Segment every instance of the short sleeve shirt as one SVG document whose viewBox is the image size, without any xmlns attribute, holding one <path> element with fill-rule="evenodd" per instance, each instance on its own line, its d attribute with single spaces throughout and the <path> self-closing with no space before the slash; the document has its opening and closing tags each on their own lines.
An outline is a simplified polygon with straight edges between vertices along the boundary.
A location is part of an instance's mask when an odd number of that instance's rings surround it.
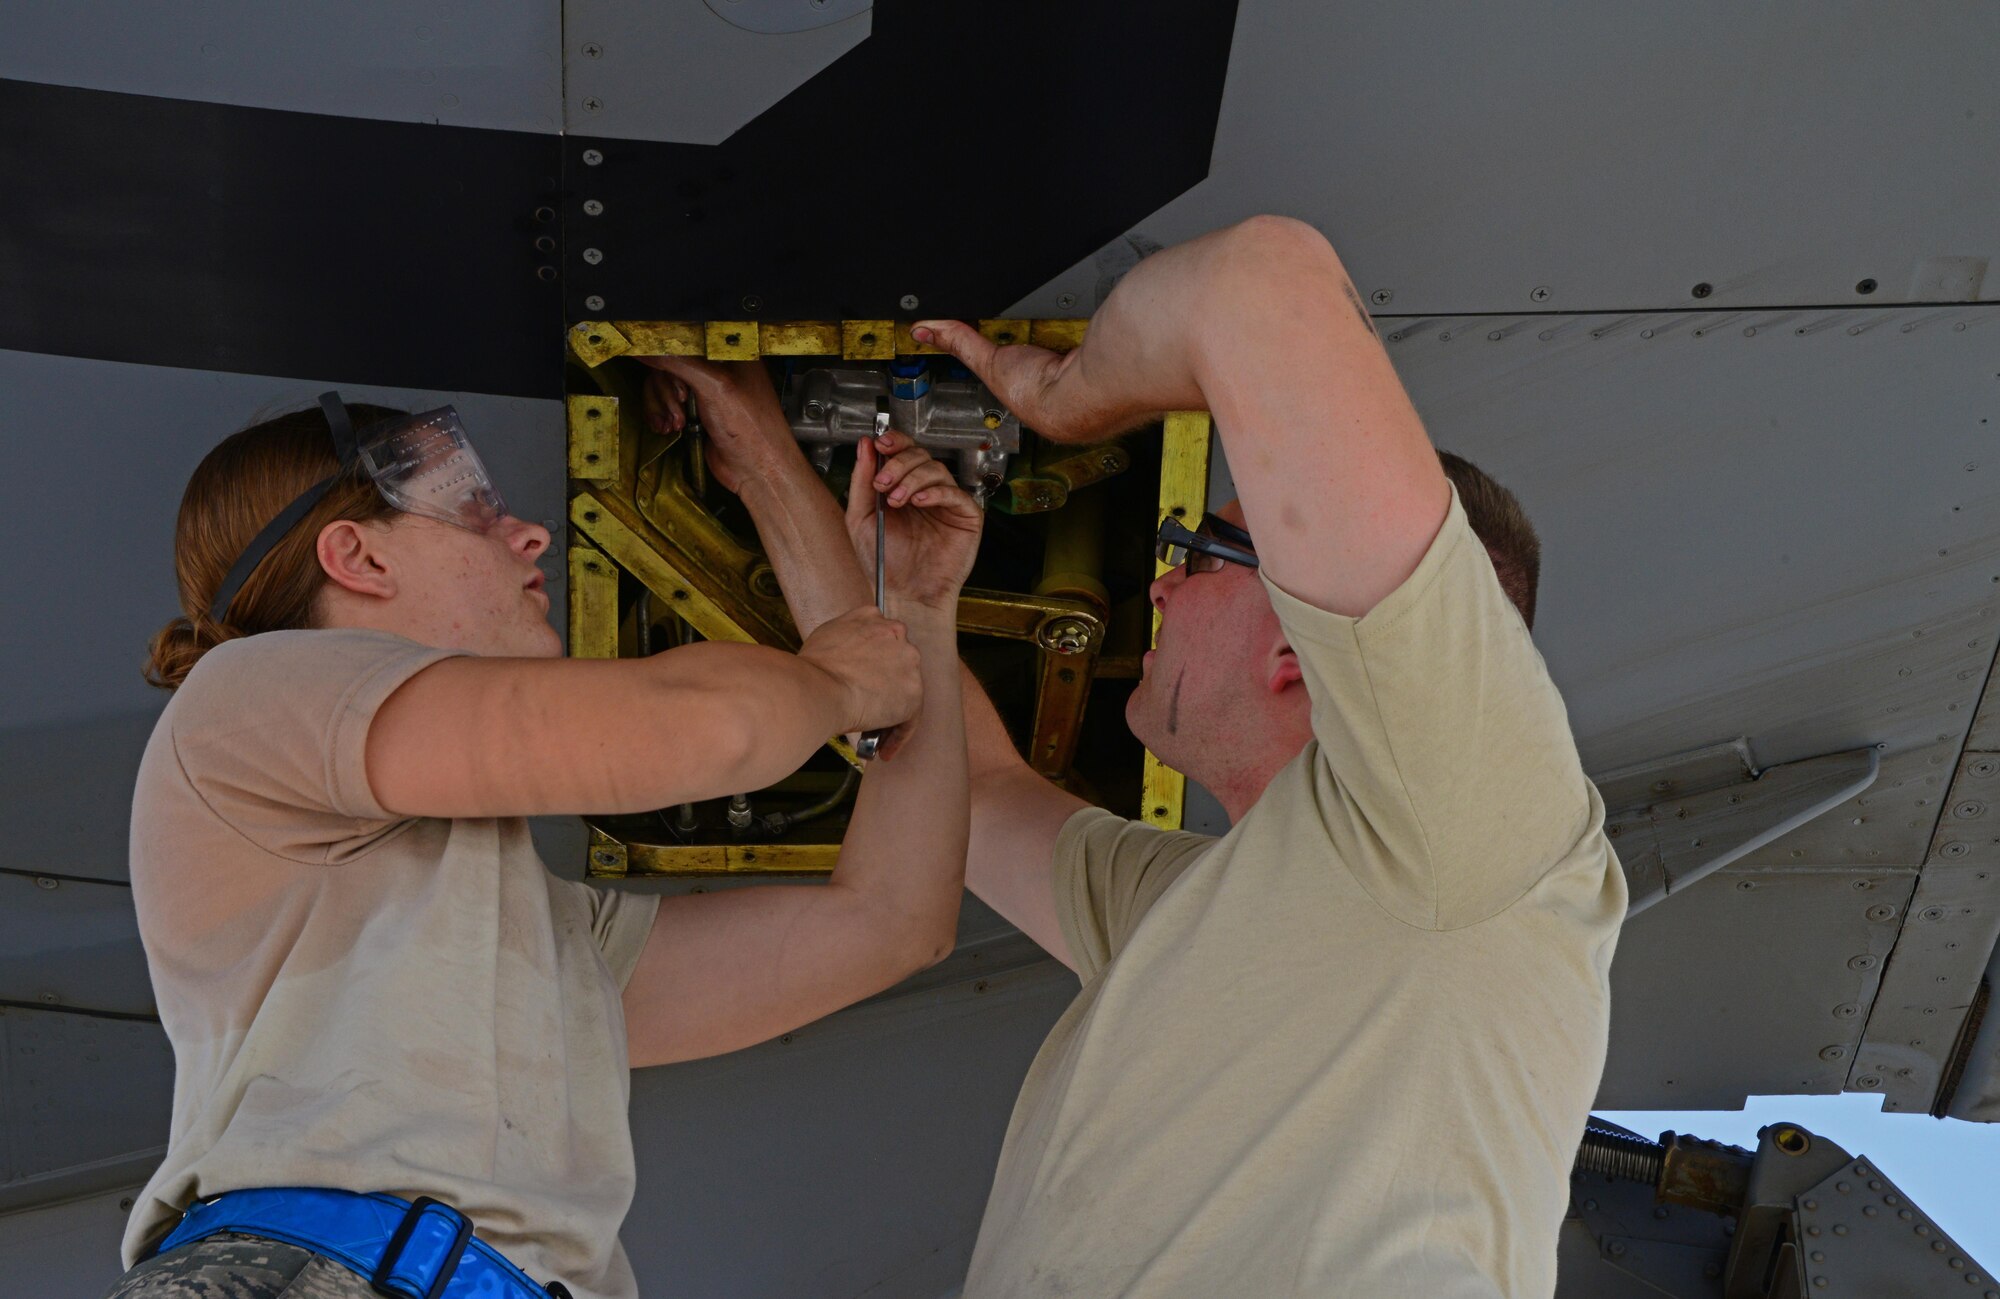
<svg viewBox="0 0 2000 1299">
<path fill-rule="evenodd" d="M 1561 699 L 1455 496 L 1441 530 L 1412 576 L 1363 618 L 1340 617 L 1265 584 L 1305 674 L 1314 738 L 1225 837 L 1171 833 L 1088 808 L 1064 825 L 1053 864 L 1059 917 L 1085 985 L 1034 1061 L 1011 1122 L 965 1293 L 968 1299 L 1002 1296 L 1351 1296 L 1355 1299 L 1538 1299 L 1551 1295 L 1569 1171 L 1605 1059 L 1609 966 L 1626 903 L 1625 878 L 1602 830 L 1602 803 L 1580 766 Z"/>
<path fill-rule="evenodd" d="M 452 653 L 369 630 L 275 632 L 224 643 L 204 656 L 163 712 L 140 764 L 132 825 L 132 884 L 159 1011 L 175 1054 L 176 1076 L 167 1156 L 136 1205 L 123 1245 L 128 1266 L 195 1199 L 242 1187 L 305 1186 L 438 1197 L 469 1214 L 479 1235 L 539 1281 L 562 1280 L 579 1299 L 633 1299 L 637 1287 L 616 1236 L 636 1185 L 627 1114 L 629 1075 L 620 995 L 650 931 L 657 900 L 553 878 L 535 853 L 525 820 L 400 818 L 378 804 L 365 777 L 365 739 L 376 710 L 404 681 Z"/>
</svg>

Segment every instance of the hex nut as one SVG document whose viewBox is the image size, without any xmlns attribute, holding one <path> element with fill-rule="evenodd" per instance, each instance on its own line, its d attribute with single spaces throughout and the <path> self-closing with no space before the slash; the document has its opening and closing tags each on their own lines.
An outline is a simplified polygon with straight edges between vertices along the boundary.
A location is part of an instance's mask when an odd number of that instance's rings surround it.
<svg viewBox="0 0 2000 1299">
<path fill-rule="evenodd" d="M 1043 648 L 1061 655 L 1081 654 L 1091 648 L 1094 637 L 1094 629 L 1082 620 L 1074 617 L 1061 617 L 1052 620 L 1040 629 L 1038 640 Z"/>
</svg>

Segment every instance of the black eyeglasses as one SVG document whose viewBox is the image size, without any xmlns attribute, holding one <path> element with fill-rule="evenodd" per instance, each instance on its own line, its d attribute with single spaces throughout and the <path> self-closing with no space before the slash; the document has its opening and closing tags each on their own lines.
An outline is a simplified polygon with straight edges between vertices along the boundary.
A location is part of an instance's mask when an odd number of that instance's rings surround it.
<svg viewBox="0 0 2000 1299">
<path fill-rule="evenodd" d="M 1175 568 L 1186 564 L 1190 573 L 1217 572 L 1226 562 L 1256 568 L 1259 563 L 1250 535 L 1245 531 L 1211 514 L 1204 514 L 1200 531 L 1191 531 L 1171 515 L 1162 519 L 1156 542 L 1156 555 L 1161 562 Z"/>
</svg>

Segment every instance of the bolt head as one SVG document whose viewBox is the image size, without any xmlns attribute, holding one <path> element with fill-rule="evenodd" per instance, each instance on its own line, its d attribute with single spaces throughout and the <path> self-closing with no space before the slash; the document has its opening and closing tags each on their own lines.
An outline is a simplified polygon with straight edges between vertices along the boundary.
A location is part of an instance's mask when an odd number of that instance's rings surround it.
<svg viewBox="0 0 2000 1299">
<path fill-rule="evenodd" d="M 588 199 L 582 205 L 583 211 L 588 215 L 601 215 L 604 209 L 603 203 L 595 199 Z"/>
<path fill-rule="evenodd" d="M 1067 310 L 1073 308 L 1076 304 L 1077 299 L 1075 294 L 1064 293 L 1057 298 L 1057 306 L 1062 309 Z"/>
<path fill-rule="evenodd" d="M 1548 301 L 1551 296 L 1551 289 L 1547 286 L 1537 286 L 1530 292 L 1531 301 L 1540 302 Z"/>
<path fill-rule="evenodd" d="M 602 311 L 605 306 L 605 299 L 599 295 L 590 295 L 585 300 L 586 308 L 592 311 Z"/>
<path fill-rule="evenodd" d="M 44 890 L 54 890 L 60 888 L 60 882 L 55 879 L 47 877 L 36 877 L 35 882 L 36 886 Z"/>
<path fill-rule="evenodd" d="M 913 294 L 905 294 L 899 300 L 899 307 L 906 311 L 915 311 L 920 304 L 919 298 Z"/>
<path fill-rule="evenodd" d="M 603 48 L 599 43 L 589 42 L 582 46 L 582 53 L 589 58 L 598 58 L 602 56 Z"/>
<path fill-rule="evenodd" d="M 593 96 L 583 98 L 581 105 L 585 112 L 594 112 L 599 111 L 602 107 L 602 101 L 598 98 Z"/>
<path fill-rule="evenodd" d="M 583 260 L 587 263 L 594 265 L 603 262 L 603 252 L 596 248 L 585 248 L 582 254 Z"/>
<path fill-rule="evenodd" d="M 599 166 L 603 161 L 602 151 L 592 148 L 584 151 L 582 155 L 582 161 L 588 166 Z"/>
</svg>

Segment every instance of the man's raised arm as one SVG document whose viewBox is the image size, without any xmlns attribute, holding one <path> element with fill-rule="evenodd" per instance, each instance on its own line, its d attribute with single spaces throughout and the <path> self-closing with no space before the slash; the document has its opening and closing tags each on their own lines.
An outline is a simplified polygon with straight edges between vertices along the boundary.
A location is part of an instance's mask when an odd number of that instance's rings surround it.
<svg viewBox="0 0 2000 1299">
<path fill-rule="evenodd" d="M 1129 272 L 1095 315 L 1084 345 L 1065 355 L 1025 346 L 999 347 L 960 322 L 923 322 L 914 332 L 958 356 L 1035 432 L 1058 442 L 1087 442 L 1145 423 L 1175 408 L 1212 411 L 1264 570 L 1281 588 L 1322 609 L 1351 616 L 1364 614 L 1413 572 L 1445 518 L 1450 494 L 1436 455 L 1344 269 L 1328 242 L 1307 224 L 1283 218 L 1260 217 L 1155 254 Z"/>
</svg>

